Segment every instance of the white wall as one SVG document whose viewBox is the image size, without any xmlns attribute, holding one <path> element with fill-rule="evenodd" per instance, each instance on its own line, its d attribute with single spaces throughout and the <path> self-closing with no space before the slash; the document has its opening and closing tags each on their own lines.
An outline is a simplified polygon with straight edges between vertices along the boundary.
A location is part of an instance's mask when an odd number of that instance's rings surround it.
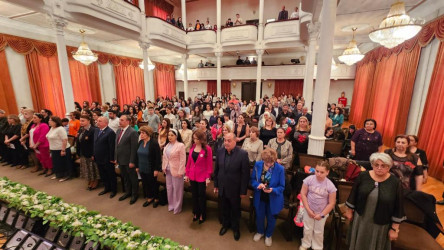
<svg viewBox="0 0 444 250">
<path fill-rule="evenodd" d="M 8 46 L 5 50 L 8 66 L 9 71 L 12 83 L 17 104 L 18 108 L 24 106 L 29 108 L 33 108 L 33 104 L 32 99 L 26 65 L 25 56 L 21 55 L 22 54 L 17 53 Z"/>
<path fill-rule="evenodd" d="M 337 103 L 338 99 L 343 91 L 345 92 L 345 96 L 347 99 L 347 105 L 351 105 L 352 98 L 353 94 L 354 84 L 354 80 L 331 80 L 330 85 L 329 98 L 328 102 L 331 103 Z"/>
<path fill-rule="evenodd" d="M 113 103 L 112 102 L 112 98 L 116 97 L 116 88 L 113 67 L 110 63 L 105 63 L 107 64 L 99 64 L 99 75 L 101 86 L 102 99 L 102 103 L 107 102 Z"/>
<path fill-rule="evenodd" d="M 275 85 L 275 81 L 273 80 L 266 80 L 268 81 L 263 81 L 262 86 L 262 97 L 266 95 L 269 97 L 271 97 L 274 93 Z M 269 82 L 271 84 L 269 88 L 268 86 Z"/>
</svg>

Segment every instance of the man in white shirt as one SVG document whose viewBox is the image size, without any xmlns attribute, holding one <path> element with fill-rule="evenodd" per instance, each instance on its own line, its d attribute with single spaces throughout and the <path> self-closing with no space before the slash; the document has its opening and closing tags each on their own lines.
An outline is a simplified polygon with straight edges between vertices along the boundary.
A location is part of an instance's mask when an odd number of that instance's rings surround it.
<svg viewBox="0 0 444 250">
<path fill-rule="evenodd" d="M 291 14 L 290 19 L 299 19 L 299 16 L 298 7 L 295 7 L 294 12 Z"/>
<path fill-rule="evenodd" d="M 236 14 L 236 19 L 234 23 L 235 26 L 240 25 L 244 24 L 243 23 L 243 20 L 240 16 L 240 14 Z"/>
<path fill-rule="evenodd" d="M 109 116 L 109 123 L 108 125 L 115 133 L 119 127 L 119 118 L 118 118 L 115 110 L 110 110 L 109 112 L 108 110 Z"/>
<path fill-rule="evenodd" d="M 194 31 L 194 26 L 193 28 L 192 23 L 189 23 L 187 30 L 188 31 Z"/>
<path fill-rule="evenodd" d="M 230 116 L 228 114 L 224 114 L 224 124 L 228 126 L 231 130 L 232 132 L 234 128 L 234 124 L 232 120 L 230 120 Z"/>
<path fill-rule="evenodd" d="M 166 111 L 166 115 L 164 115 L 164 118 L 168 118 L 170 120 L 170 124 L 172 124 L 174 129 L 176 129 L 176 116 L 173 114 L 172 113 L 171 109 L 172 109 L 171 107 L 167 107 L 165 111 Z"/>
</svg>

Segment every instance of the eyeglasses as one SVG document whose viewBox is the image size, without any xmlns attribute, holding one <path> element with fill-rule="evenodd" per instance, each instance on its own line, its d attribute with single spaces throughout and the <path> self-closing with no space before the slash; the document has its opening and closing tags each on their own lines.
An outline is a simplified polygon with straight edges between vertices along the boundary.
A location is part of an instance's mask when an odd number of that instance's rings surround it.
<svg viewBox="0 0 444 250">
<path fill-rule="evenodd" d="M 388 165 L 372 165 L 373 168 L 386 169 L 390 168 L 389 167 Z"/>
</svg>

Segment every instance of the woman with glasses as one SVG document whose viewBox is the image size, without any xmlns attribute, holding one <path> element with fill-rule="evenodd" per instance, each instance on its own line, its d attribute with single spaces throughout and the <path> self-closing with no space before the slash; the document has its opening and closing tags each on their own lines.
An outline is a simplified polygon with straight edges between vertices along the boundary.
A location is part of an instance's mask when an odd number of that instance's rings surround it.
<svg viewBox="0 0 444 250">
<path fill-rule="evenodd" d="M 369 157 L 373 170 L 362 172 L 356 179 L 346 204 L 347 208 L 345 215 L 349 220 L 352 220 L 349 233 L 349 243 L 350 249 L 391 249 L 390 241 L 398 239 L 399 227 L 400 223 L 405 219 L 403 208 L 403 203 L 402 186 L 400 180 L 393 175 L 390 174 L 390 170 L 393 165 L 393 160 L 388 154 L 382 153 L 374 153 Z"/>
</svg>

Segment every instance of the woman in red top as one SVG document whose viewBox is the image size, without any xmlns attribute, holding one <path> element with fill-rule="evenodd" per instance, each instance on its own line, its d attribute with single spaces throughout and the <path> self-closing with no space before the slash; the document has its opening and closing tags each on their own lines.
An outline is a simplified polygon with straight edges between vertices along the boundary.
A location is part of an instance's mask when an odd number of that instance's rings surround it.
<svg viewBox="0 0 444 250">
<path fill-rule="evenodd" d="M 200 129 L 197 129 L 193 135 L 193 140 L 195 144 L 191 147 L 186 167 L 185 178 L 185 182 L 191 182 L 193 209 L 193 221 L 199 220 L 199 224 L 202 224 L 206 218 L 206 187 L 210 182 L 210 178 L 213 171 L 213 159 L 211 147 L 207 145 L 207 134 Z"/>
<path fill-rule="evenodd" d="M 347 98 L 345 96 L 345 92 L 343 92 L 342 91 L 341 96 L 342 97 L 338 98 L 338 104 L 341 105 L 343 106 L 341 107 L 346 107 L 347 105 Z"/>
</svg>

